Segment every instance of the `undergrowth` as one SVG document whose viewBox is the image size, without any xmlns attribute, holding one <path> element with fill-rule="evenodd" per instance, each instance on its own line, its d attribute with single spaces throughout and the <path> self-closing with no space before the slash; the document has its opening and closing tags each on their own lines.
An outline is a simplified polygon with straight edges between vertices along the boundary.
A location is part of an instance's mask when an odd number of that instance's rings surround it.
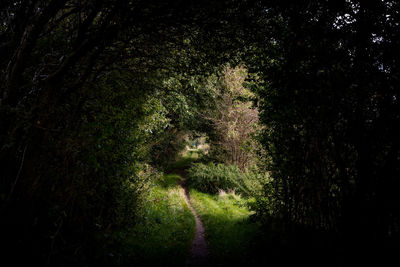
<svg viewBox="0 0 400 267">
<path fill-rule="evenodd" d="M 209 163 L 205 164 L 201 163 L 193 163 L 188 171 L 187 182 L 190 187 L 205 193 L 215 194 L 221 189 L 226 191 L 233 190 L 245 196 L 254 196 L 261 192 L 263 183 L 266 179 L 265 175 L 255 172 L 248 171 L 242 172 L 236 165 L 230 165 Z"/>
</svg>

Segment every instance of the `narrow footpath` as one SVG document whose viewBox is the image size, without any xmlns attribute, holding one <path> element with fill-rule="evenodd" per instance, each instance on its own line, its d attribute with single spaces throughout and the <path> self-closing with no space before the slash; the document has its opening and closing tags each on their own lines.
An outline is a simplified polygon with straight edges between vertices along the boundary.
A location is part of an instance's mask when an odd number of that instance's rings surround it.
<svg viewBox="0 0 400 267">
<path fill-rule="evenodd" d="M 180 173 L 182 178 L 179 184 L 183 193 L 185 200 L 189 208 L 193 214 L 195 218 L 196 224 L 196 231 L 195 236 L 193 240 L 189 256 L 186 261 L 186 266 L 210 266 L 209 255 L 209 251 L 207 243 L 205 239 L 205 231 L 202 222 L 194 209 L 191 204 L 190 199 L 189 191 L 187 186 L 185 182 L 185 173 Z"/>
</svg>

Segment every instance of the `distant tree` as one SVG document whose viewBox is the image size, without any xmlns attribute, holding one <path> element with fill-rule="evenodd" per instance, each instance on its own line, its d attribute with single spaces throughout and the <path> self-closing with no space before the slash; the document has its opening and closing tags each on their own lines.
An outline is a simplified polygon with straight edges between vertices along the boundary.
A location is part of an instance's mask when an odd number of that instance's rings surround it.
<svg viewBox="0 0 400 267">
<path fill-rule="evenodd" d="M 247 69 L 241 66 L 235 67 L 226 66 L 223 70 L 223 73 L 218 83 L 215 84 L 214 110 L 206 110 L 203 116 L 211 122 L 214 134 L 210 136 L 211 146 L 217 159 L 228 164 L 232 164 L 236 165 L 243 170 L 254 164 L 255 155 L 256 141 L 252 138 L 256 131 L 258 126 L 258 113 L 257 108 L 253 106 L 252 98 L 255 96 L 244 86 L 247 75 Z"/>
</svg>

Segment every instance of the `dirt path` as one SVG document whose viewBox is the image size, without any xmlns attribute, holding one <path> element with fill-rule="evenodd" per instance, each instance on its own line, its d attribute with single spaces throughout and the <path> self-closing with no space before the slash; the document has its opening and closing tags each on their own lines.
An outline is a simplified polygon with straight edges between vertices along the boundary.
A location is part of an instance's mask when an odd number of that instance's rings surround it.
<svg viewBox="0 0 400 267">
<path fill-rule="evenodd" d="M 187 186 L 185 182 L 185 174 L 181 172 L 182 179 L 179 183 L 183 192 L 185 200 L 189 208 L 193 214 L 195 218 L 196 224 L 196 231 L 195 236 L 193 240 L 192 245 L 188 259 L 187 258 L 185 266 L 211 266 L 209 260 L 209 251 L 207 243 L 205 239 L 205 231 L 202 222 L 194 209 L 191 204 L 190 200 L 189 191 Z"/>
</svg>

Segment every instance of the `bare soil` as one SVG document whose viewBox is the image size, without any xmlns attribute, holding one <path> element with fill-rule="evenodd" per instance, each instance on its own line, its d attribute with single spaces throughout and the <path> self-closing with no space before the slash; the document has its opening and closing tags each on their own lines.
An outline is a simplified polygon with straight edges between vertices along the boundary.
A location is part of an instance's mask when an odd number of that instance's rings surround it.
<svg viewBox="0 0 400 267">
<path fill-rule="evenodd" d="M 190 253 L 186 261 L 186 266 L 211 266 L 209 259 L 209 252 L 208 245 L 205 238 L 205 232 L 203 224 L 201 220 L 192 206 L 190 201 L 190 197 L 188 188 L 185 182 L 185 174 L 181 172 L 182 179 L 179 183 L 183 192 L 185 200 L 189 208 L 193 214 L 195 218 L 196 224 L 196 231 L 195 236 L 193 240 L 191 248 Z"/>
</svg>

